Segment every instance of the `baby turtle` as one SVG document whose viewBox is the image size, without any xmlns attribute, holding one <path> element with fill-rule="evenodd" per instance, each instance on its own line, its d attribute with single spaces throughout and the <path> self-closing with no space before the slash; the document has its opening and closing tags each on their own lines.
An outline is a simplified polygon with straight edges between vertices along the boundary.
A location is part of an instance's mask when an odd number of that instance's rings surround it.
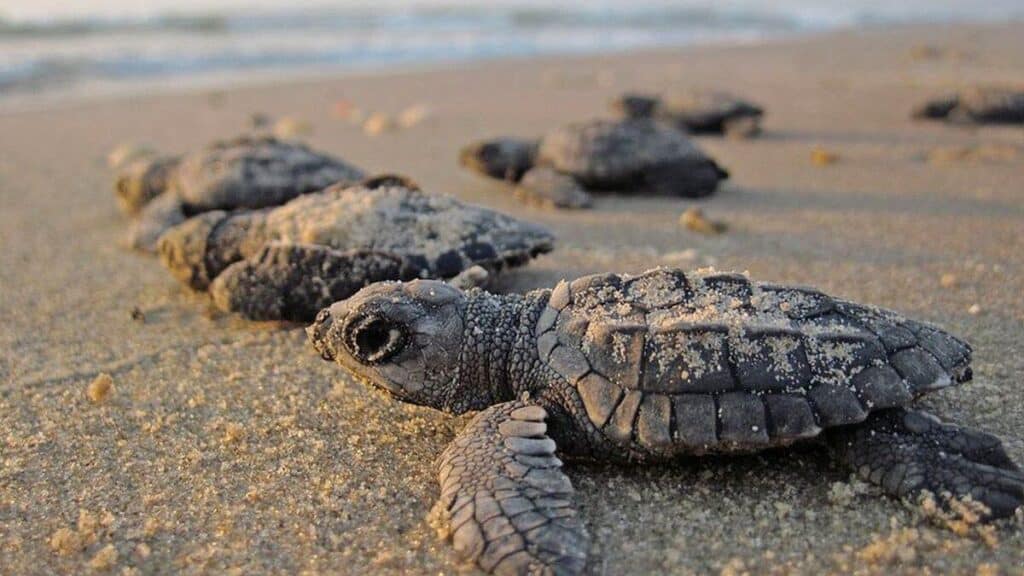
<svg viewBox="0 0 1024 576">
<path fill-rule="evenodd" d="M 552 250 L 553 237 L 546 229 L 492 211 L 464 204 L 448 196 L 421 191 L 412 181 L 396 176 L 379 176 L 353 186 L 338 184 L 317 193 L 304 195 L 274 209 L 229 212 L 218 210 L 202 213 L 167 231 L 159 240 L 159 252 L 163 263 L 175 277 L 195 290 L 209 290 L 217 307 L 257 320 L 310 320 L 321 308 L 352 294 L 372 281 L 420 278 L 451 278 L 478 265 L 491 272 L 524 264 L 534 257 Z"/>
<path fill-rule="evenodd" d="M 924 119 L 945 120 L 952 123 L 971 124 L 1024 124 L 1024 90 L 999 87 L 977 87 L 931 100 L 913 111 L 913 118 Z"/>
<path fill-rule="evenodd" d="M 611 105 L 613 112 L 624 118 L 650 118 L 694 134 L 715 134 L 738 138 L 748 138 L 760 133 L 760 122 L 765 110 L 759 106 L 727 93 L 715 91 L 692 90 L 688 91 L 673 91 L 661 96 L 635 93 L 627 93 L 614 100 Z"/>
<path fill-rule="evenodd" d="M 1006 517 L 1024 503 L 1024 476 L 992 435 L 941 422 L 932 415 L 908 407 L 918 396 L 971 379 L 971 347 L 941 330 L 881 309 L 840 300 L 811 289 L 750 282 L 744 275 L 657 269 L 635 276 L 611 274 L 589 276 L 523 295 L 494 295 L 475 288 L 465 292 L 436 281 L 375 284 L 321 312 L 306 332 L 318 353 L 400 400 L 456 414 L 481 411 L 445 450 L 439 461 L 440 498 L 434 511 L 449 525 L 455 548 L 487 571 L 504 574 L 581 572 L 586 560 L 587 535 L 573 505 L 573 489 L 554 452 L 572 458 L 640 464 L 711 454 L 759 451 L 817 438 L 828 444 L 837 460 L 893 497 L 916 498 L 926 493 L 972 499 L 987 507 L 987 518 Z"/>
<path fill-rule="evenodd" d="M 361 170 L 338 159 L 311 150 L 301 143 L 280 140 L 270 137 L 241 137 L 235 139 L 215 142 L 203 149 L 183 156 L 144 158 L 133 161 L 121 171 L 115 186 L 118 201 L 123 211 L 137 219 L 128 239 L 133 248 L 152 252 L 160 235 L 168 228 L 196 214 L 213 210 L 249 209 L 280 205 L 302 194 L 320 190 L 336 182 L 354 183 L 366 177 Z"/>
<path fill-rule="evenodd" d="M 464 148 L 459 155 L 461 164 L 484 175 L 517 183 L 519 194 L 562 208 L 579 208 L 591 205 L 589 190 L 609 190 L 689 197 L 700 197 L 710 195 L 728 174 L 682 133 L 647 119 L 620 121 L 600 120 L 570 124 L 553 130 L 538 141 L 502 138 L 474 143 Z"/>
</svg>

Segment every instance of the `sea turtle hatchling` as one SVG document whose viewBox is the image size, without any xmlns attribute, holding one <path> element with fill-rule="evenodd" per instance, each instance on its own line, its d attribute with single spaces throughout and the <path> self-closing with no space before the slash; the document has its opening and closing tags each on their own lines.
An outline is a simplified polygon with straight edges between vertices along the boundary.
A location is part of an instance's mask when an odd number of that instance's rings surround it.
<svg viewBox="0 0 1024 576">
<path fill-rule="evenodd" d="M 748 138 L 761 133 L 760 123 L 764 112 L 762 107 L 740 98 L 724 92 L 705 90 L 675 90 L 661 95 L 626 93 L 611 102 L 612 112 L 623 118 L 650 118 L 694 134 L 717 134 L 737 138 Z"/>
<path fill-rule="evenodd" d="M 147 157 L 136 159 L 122 168 L 116 181 L 115 189 L 118 202 L 124 212 L 135 218 L 128 241 L 132 247 L 144 251 L 153 251 L 160 234 L 190 216 L 212 210 L 251 209 L 279 205 L 302 194 L 320 190 L 336 182 L 354 183 L 366 177 L 363 171 L 339 159 L 312 150 L 301 143 L 260 136 L 246 136 L 217 142 L 183 156 Z"/>
<path fill-rule="evenodd" d="M 1024 476 L 994 436 L 939 421 L 935 416 L 908 407 L 917 396 L 971 379 L 971 347 L 942 330 L 878 308 L 855 304 L 808 289 L 751 282 L 744 275 L 657 269 L 635 276 L 610 274 L 589 276 L 523 295 L 493 295 L 476 288 L 465 292 L 435 281 L 374 284 L 322 311 L 307 331 L 313 346 L 324 357 L 400 400 L 453 413 L 481 411 L 445 450 L 439 461 L 440 497 L 434 511 L 448 526 L 455 548 L 487 571 L 507 574 L 580 572 L 586 562 L 587 534 L 573 506 L 573 489 L 554 452 L 566 457 L 640 464 L 717 453 L 754 452 L 820 437 L 829 445 L 836 459 L 890 495 L 916 499 L 928 491 L 946 505 L 943 495 L 972 499 L 988 508 L 985 517 L 1006 517 L 1024 503 Z"/>
<path fill-rule="evenodd" d="M 509 138 L 501 138 L 477 142 L 467 146 L 460 152 L 460 164 L 487 176 L 516 183 L 518 196 L 563 208 L 582 208 L 591 205 L 590 189 L 690 197 L 700 197 L 712 194 L 728 173 L 702 152 L 685 134 L 647 119 L 621 121 L 599 120 L 569 124 L 552 130 L 538 141 Z"/>
<path fill-rule="evenodd" d="M 370 282 L 428 277 L 446 279 L 480 267 L 489 272 L 521 265 L 553 248 L 553 237 L 546 229 L 496 212 L 465 204 L 449 196 L 422 191 L 407 178 L 383 174 L 354 185 L 338 184 L 270 209 L 228 212 L 219 210 L 202 213 L 168 230 L 158 241 L 161 260 L 174 276 L 195 290 L 209 290 L 217 307 L 252 319 L 309 321 L 322 307 L 349 296 Z"/>
<path fill-rule="evenodd" d="M 1003 87 L 975 87 L 929 101 L 915 109 L 912 114 L 914 118 L 922 119 L 945 120 L 952 123 L 969 124 L 1024 124 L 1024 89 L 1014 89 Z"/>
</svg>

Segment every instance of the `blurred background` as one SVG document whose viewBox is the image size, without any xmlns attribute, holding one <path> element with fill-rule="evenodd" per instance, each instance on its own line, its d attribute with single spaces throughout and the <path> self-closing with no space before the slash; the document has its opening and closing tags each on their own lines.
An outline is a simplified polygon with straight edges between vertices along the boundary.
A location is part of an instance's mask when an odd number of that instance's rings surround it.
<svg viewBox="0 0 1024 576">
<path fill-rule="evenodd" d="M 545 54 L 573 54 L 713 42 L 744 42 L 851 27 L 927 22 L 1004 20 L 1024 16 L 1022 0 L 774 0 L 685 0 L 681 1 L 633 0 L 565 1 L 493 0 L 479 3 L 455 0 L 395 1 L 328 0 L 298 4 L 265 0 L 0 0 L 0 97 L 106 91 L 165 83 L 208 82 L 354 69 L 369 69 Z"/>
</svg>

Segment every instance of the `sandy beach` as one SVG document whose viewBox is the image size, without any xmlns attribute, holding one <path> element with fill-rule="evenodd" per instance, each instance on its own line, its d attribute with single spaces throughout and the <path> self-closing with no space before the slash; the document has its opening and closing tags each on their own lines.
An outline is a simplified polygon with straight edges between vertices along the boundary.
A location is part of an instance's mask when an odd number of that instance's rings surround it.
<svg viewBox="0 0 1024 576">
<path fill-rule="evenodd" d="M 424 187 L 547 225 L 560 237 L 555 252 L 500 280 L 501 290 L 526 291 L 594 271 L 637 272 L 657 265 L 747 271 L 756 279 L 811 285 L 838 296 L 883 306 L 944 326 L 974 345 L 974 382 L 926 398 L 922 405 L 950 420 L 998 434 L 1017 463 L 1024 460 L 1024 131 L 1020 127 L 971 129 L 910 121 L 909 110 L 922 100 L 958 86 L 991 82 L 1024 84 L 1024 23 L 900 28 L 838 33 L 749 46 L 710 46 L 605 56 L 500 61 L 447 68 L 63 103 L 39 109 L 0 112 L 0 574 L 226 574 L 443 574 L 466 571 L 425 520 L 438 491 L 432 462 L 466 421 L 398 403 L 357 383 L 313 353 L 300 326 L 252 323 L 216 312 L 204 296 L 184 289 L 153 259 L 121 246 L 127 223 L 115 206 L 106 154 L 124 142 L 145 143 L 173 153 L 245 131 L 254 112 L 309 123 L 308 143 L 374 171 L 404 172 Z M 889 573 L 1024 574 L 1024 522 L 1019 518 L 992 530 L 962 524 L 949 531 L 854 480 L 815 445 L 801 449 L 644 468 L 568 465 L 583 519 L 593 538 L 588 573 L 754 574 Z M 627 89 L 654 90 L 692 86 L 728 89 L 765 105 L 765 135 L 746 141 L 700 138 L 698 143 L 733 174 L 720 193 L 703 201 L 600 196 L 591 211 L 558 212 L 519 203 L 506 187 L 458 169 L 456 152 L 471 139 L 503 134 L 533 137 L 559 122 L 605 115 L 608 99 Z M 430 108 L 430 117 L 413 127 L 370 136 L 332 113 L 338 101 L 393 114 L 415 103 Z M 721 236 L 699 235 L 679 225 L 679 214 L 694 204 L 729 227 Z M 91 402 L 86 390 L 99 374 L 109 374 L 113 385 L 103 400 Z M 811 162 L 815 148 L 836 155 L 828 166 Z"/>
</svg>

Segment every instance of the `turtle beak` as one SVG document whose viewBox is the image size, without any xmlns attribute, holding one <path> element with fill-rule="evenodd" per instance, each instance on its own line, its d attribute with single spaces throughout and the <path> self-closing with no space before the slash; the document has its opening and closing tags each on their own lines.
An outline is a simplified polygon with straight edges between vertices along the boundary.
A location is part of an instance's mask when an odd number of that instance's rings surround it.
<svg viewBox="0 0 1024 576">
<path fill-rule="evenodd" d="M 329 309 L 325 308 L 319 312 L 313 324 L 306 328 L 307 335 L 311 343 L 324 360 L 333 361 L 335 358 L 333 351 L 331 350 L 327 336 L 333 324 L 333 318 Z"/>
</svg>

